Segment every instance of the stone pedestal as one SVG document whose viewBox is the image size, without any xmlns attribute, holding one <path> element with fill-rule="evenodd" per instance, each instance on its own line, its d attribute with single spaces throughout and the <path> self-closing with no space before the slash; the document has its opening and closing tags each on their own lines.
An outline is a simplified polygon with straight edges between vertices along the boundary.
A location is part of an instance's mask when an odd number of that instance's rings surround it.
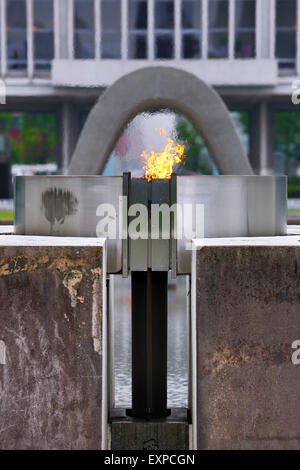
<svg viewBox="0 0 300 470">
<path fill-rule="evenodd" d="M 0 236 L 0 449 L 100 449 L 106 447 L 106 359 L 105 240 L 94 239 L 12 236 Z"/>
<path fill-rule="evenodd" d="M 289 236 L 264 239 L 203 240 L 194 242 L 197 250 L 193 252 L 192 297 L 193 398 L 194 447 L 201 449 L 300 449 L 300 366 L 292 364 L 293 342 L 300 338 L 300 236 Z"/>
<path fill-rule="evenodd" d="M 164 419 L 145 421 L 127 417 L 124 410 L 117 409 L 112 410 L 111 423 L 111 450 L 189 450 L 189 427 L 187 419 L 187 410 L 183 409 L 173 409 L 170 416 Z"/>
</svg>

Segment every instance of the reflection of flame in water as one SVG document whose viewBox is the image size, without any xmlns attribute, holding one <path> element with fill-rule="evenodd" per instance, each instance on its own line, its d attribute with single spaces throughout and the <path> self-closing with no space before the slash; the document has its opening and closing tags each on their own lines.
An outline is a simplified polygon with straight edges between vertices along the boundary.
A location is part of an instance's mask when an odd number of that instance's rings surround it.
<svg viewBox="0 0 300 470">
<path fill-rule="evenodd" d="M 164 128 L 160 128 L 155 130 L 168 142 L 162 152 L 156 152 L 152 150 L 151 151 L 143 150 L 141 156 L 144 160 L 144 164 L 143 168 L 145 171 L 145 177 L 149 182 L 152 179 L 167 179 L 171 178 L 172 171 L 175 164 L 182 162 L 184 155 L 185 146 L 178 143 L 174 145 L 174 140 L 166 136 L 166 132 Z"/>
</svg>

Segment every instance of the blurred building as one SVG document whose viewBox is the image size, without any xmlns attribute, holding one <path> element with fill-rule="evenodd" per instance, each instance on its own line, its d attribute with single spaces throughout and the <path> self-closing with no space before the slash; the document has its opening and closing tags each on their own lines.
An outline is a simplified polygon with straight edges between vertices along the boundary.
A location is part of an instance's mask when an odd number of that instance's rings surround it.
<svg viewBox="0 0 300 470">
<path fill-rule="evenodd" d="M 43 112 L 56 112 L 59 134 L 58 164 L 62 171 L 66 169 L 77 139 L 84 114 L 89 110 L 101 92 L 118 78 L 133 70 L 150 65 L 162 64 L 178 67 L 193 73 L 215 87 L 232 111 L 248 111 L 250 116 L 250 156 L 253 167 L 262 175 L 273 172 L 273 113 L 279 110 L 298 110 L 291 102 L 292 83 L 300 74 L 300 0 L 0 0 L 0 77 L 5 80 L 7 91 L 7 104 L 2 108 L 6 111 Z"/>
</svg>

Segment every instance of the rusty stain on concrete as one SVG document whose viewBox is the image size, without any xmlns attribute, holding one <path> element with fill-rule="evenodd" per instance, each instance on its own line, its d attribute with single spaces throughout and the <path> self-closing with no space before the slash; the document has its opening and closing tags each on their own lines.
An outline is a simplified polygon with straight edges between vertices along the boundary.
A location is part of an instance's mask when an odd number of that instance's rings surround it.
<svg viewBox="0 0 300 470">
<path fill-rule="evenodd" d="M 237 344 L 233 344 L 221 346 L 218 346 L 217 350 L 207 355 L 207 357 L 203 361 L 202 369 L 198 372 L 203 376 L 213 376 L 225 367 L 234 368 L 242 368 L 247 363 L 259 364 L 261 361 L 265 361 L 271 367 L 276 367 L 291 359 L 291 345 L 287 344 L 283 345 L 279 344 L 275 346 L 263 346 L 259 344 L 250 343 L 246 344 L 241 343 Z"/>
<path fill-rule="evenodd" d="M 23 255 L 7 258 L 7 257 L 0 259 L 0 276 L 4 276 L 11 275 L 21 272 L 30 272 L 34 271 L 47 269 L 48 270 L 57 269 L 62 272 L 66 271 L 70 268 L 80 266 L 83 270 L 88 263 L 88 261 L 86 258 L 78 256 L 73 258 L 64 257 L 63 255 L 60 259 L 55 258 L 51 258 L 48 256 L 37 256 L 31 255 L 21 254 Z"/>
<path fill-rule="evenodd" d="M 80 284 L 83 275 L 82 274 L 79 270 L 76 270 L 72 269 L 69 273 L 64 276 L 63 281 L 63 285 L 65 286 L 69 293 L 71 300 L 71 305 L 72 307 L 76 307 L 78 301 L 82 303 L 84 302 L 84 297 L 78 295 L 78 284 Z"/>
<path fill-rule="evenodd" d="M 101 311 L 99 311 L 99 299 L 101 296 L 101 287 L 102 289 L 101 282 L 101 269 L 102 268 L 98 267 L 90 270 L 93 278 L 92 295 L 92 335 L 93 339 L 94 349 L 99 355 L 102 354 L 101 327 L 101 322 L 102 320 L 101 315 Z"/>
</svg>

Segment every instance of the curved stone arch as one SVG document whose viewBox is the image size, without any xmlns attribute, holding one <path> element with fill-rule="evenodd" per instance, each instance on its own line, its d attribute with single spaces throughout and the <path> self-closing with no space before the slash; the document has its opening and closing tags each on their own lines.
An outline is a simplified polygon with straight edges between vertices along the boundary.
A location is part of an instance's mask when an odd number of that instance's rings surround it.
<svg viewBox="0 0 300 470">
<path fill-rule="evenodd" d="M 141 69 L 128 74 L 119 79 L 101 95 L 88 117 L 80 136 L 69 167 L 69 174 L 93 175 L 101 174 L 118 138 L 128 122 L 139 113 L 164 108 L 168 108 L 181 113 L 191 120 L 194 126 L 204 139 L 208 150 L 221 174 L 253 174 L 252 170 L 245 151 L 229 113 L 224 103 L 220 97 L 212 88 L 192 74 L 172 67 L 155 66 Z"/>
</svg>

